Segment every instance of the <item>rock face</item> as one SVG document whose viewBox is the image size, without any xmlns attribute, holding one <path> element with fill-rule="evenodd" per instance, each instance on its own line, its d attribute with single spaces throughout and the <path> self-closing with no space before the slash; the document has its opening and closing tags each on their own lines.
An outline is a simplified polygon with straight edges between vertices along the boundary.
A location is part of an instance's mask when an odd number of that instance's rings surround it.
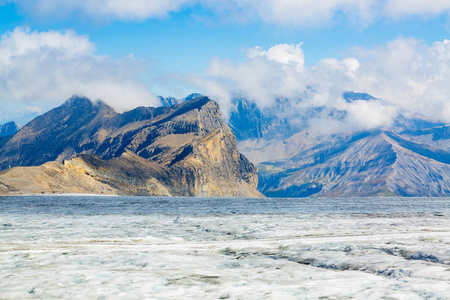
<svg viewBox="0 0 450 300">
<path fill-rule="evenodd" d="M 158 98 L 161 104 L 161 106 L 170 106 L 178 104 L 182 102 L 182 101 L 173 97 L 167 97 L 158 96 Z"/>
<path fill-rule="evenodd" d="M 0 137 L 12 136 L 13 135 L 17 133 L 21 128 L 22 127 L 18 124 L 14 122 L 9 122 L 2 125 L 0 125 Z"/>
<path fill-rule="evenodd" d="M 158 96 L 159 101 L 162 107 L 163 106 L 171 106 L 182 103 L 187 101 L 192 100 L 199 98 L 204 97 L 202 94 L 198 93 L 193 93 L 182 99 L 178 99 L 174 97 L 166 97 Z"/>
<path fill-rule="evenodd" d="M 295 126 L 281 118 L 268 109 L 261 111 L 254 105 L 244 102 L 236 106 L 236 113 L 231 115 L 230 125 L 238 132 L 239 149 L 254 163 L 258 164 L 259 178 L 258 190 L 269 197 L 305 197 L 309 196 L 328 197 L 383 196 L 450 196 L 450 125 L 432 121 L 405 111 L 401 112 L 390 129 L 334 134 L 319 133 L 314 127 L 312 120 L 324 117 L 322 108 L 304 109 L 301 116 L 295 116 Z M 344 98 L 347 102 L 356 101 L 380 101 L 366 94 L 349 92 L 344 94 Z M 328 111 L 325 119 L 341 120 L 346 117 L 344 112 L 336 111 Z"/>
<path fill-rule="evenodd" d="M 221 112 L 217 103 L 204 96 L 172 106 L 155 108 L 142 107 L 120 114 L 102 102 L 94 103 L 85 98 L 73 97 L 62 105 L 35 119 L 22 128 L 19 132 L 0 147 L 0 167 L 4 169 L 17 166 L 22 167 L 5 170 L 0 175 L 0 184 L 10 192 L 21 191 L 29 193 L 76 192 L 145 195 L 202 196 L 240 196 L 244 197 L 261 196 L 255 189 L 258 181 L 256 169 L 237 149 L 237 142 L 230 128 L 223 122 Z M 30 168 L 24 166 L 35 166 Z"/>
<path fill-rule="evenodd" d="M 261 164 L 261 183 L 260 188 L 266 196 L 302 197 L 311 195 L 318 196 L 408 196 L 445 196 L 450 194 L 450 153 L 410 142 L 390 132 L 374 131 L 346 137 L 342 140 L 316 146 L 286 161 Z"/>
</svg>

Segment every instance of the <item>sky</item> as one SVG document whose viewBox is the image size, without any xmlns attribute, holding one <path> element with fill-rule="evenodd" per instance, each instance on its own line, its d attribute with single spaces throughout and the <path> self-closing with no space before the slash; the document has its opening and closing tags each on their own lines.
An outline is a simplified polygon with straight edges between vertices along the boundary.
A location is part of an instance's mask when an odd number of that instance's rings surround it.
<svg viewBox="0 0 450 300">
<path fill-rule="evenodd" d="M 293 109 L 322 106 L 346 111 L 354 127 L 367 129 L 389 125 L 399 112 L 405 109 L 450 123 L 450 40 L 450 2 L 446 0 L 323 0 L 319 1 L 299 0 L 97 0 L 0 0 L 0 124 L 14 119 L 23 125 L 32 117 L 59 105 L 72 95 L 86 96 L 93 100 L 101 99 L 121 112 L 141 105 L 158 106 L 157 95 L 182 98 L 193 92 L 206 94 L 220 103 L 225 115 L 232 109 L 231 99 L 236 96 L 245 97 L 263 107 L 269 107 L 279 98 L 289 98 Z M 341 97 L 344 91 L 367 92 L 383 101 L 346 103 Z"/>
</svg>

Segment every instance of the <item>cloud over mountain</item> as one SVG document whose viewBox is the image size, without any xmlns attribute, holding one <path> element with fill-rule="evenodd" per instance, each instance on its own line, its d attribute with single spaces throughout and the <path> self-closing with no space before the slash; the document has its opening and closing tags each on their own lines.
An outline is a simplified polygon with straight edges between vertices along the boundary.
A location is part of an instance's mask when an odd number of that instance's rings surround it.
<svg viewBox="0 0 450 300">
<path fill-rule="evenodd" d="M 36 32 L 24 27 L 18 27 L 13 31 L 2 35 L 0 41 L 0 99 L 3 105 L 12 105 L 12 102 L 17 107 L 22 103 L 26 106 L 40 104 L 44 101 L 53 105 L 74 94 L 82 95 L 95 99 L 102 99 L 118 109 L 126 109 L 133 108 L 139 105 L 155 105 L 157 100 L 148 90 L 146 86 L 135 78 L 142 70 L 140 64 L 131 57 L 120 59 L 114 59 L 110 57 L 96 54 L 94 44 L 90 42 L 87 36 L 81 36 L 70 30 L 65 32 L 53 31 Z"/>
<path fill-rule="evenodd" d="M 330 109 L 339 109 L 347 112 L 349 116 L 347 126 L 368 129 L 388 125 L 396 115 L 397 109 L 407 109 L 446 121 L 450 121 L 450 106 L 448 99 L 450 88 L 447 82 L 450 77 L 450 41 L 436 42 L 429 46 L 422 42 L 412 39 L 400 38 L 373 49 L 355 48 L 351 56 L 343 59 L 324 59 L 312 66 L 304 66 L 305 57 L 300 45 L 278 44 L 265 51 L 258 47 L 248 50 L 246 62 L 235 63 L 217 58 L 211 61 L 205 80 L 197 80 L 198 84 L 208 93 L 220 99 L 227 107 L 233 96 L 241 96 L 252 100 L 262 107 L 269 107 L 279 98 L 288 98 L 294 112 L 296 108 L 325 106 Z M 383 101 L 370 101 L 358 100 L 350 102 L 345 101 L 342 96 L 345 91 L 355 91 L 369 93 Z"/>
</svg>

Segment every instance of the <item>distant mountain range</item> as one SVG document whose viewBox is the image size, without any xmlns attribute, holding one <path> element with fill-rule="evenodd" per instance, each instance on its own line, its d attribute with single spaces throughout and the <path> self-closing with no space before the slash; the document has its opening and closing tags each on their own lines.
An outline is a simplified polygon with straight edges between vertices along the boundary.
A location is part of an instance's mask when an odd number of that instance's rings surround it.
<svg viewBox="0 0 450 300">
<path fill-rule="evenodd" d="M 259 165 L 260 175 L 260 184 L 259 189 L 267 196 L 299 197 L 306 196 L 411 196 L 443 196 L 450 195 L 450 152 L 434 148 L 428 145 L 415 143 L 391 132 L 375 130 L 327 140 L 307 147 L 288 159 L 278 161 L 264 162 Z"/>
<path fill-rule="evenodd" d="M 186 196 L 239 196 L 243 197 L 262 196 L 256 191 L 257 181 L 256 169 L 237 149 L 237 142 L 231 130 L 223 121 L 219 105 L 205 96 L 185 101 L 179 104 L 156 108 L 142 107 L 120 114 L 101 101 L 94 103 L 87 98 L 73 97 L 60 106 L 36 118 L 27 124 L 14 135 L 6 137 L 0 143 L 0 168 L 4 170 L 0 175 L 0 193 L 8 194 L 21 193 L 89 193 Z"/>
<path fill-rule="evenodd" d="M 235 101 L 235 110 L 231 115 L 230 126 L 236 133 L 240 150 L 253 162 L 257 164 L 259 173 L 259 183 L 258 190 L 270 197 L 295 197 L 318 196 L 332 197 L 351 196 L 450 196 L 450 126 L 405 111 L 400 112 L 390 129 L 339 133 L 320 133 L 310 124 L 311 120 L 321 117 L 338 120 L 345 118 L 345 112 L 335 110 L 326 111 L 321 107 L 305 109 L 294 116 L 296 122 L 283 118 L 279 108 L 283 110 L 283 100 L 278 101 L 275 108 L 261 110 L 254 104 L 244 99 L 240 99 Z M 379 101 L 368 94 L 348 92 L 344 94 L 344 99 L 348 102 L 359 100 L 368 101 Z"/>
<path fill-rule="evenodd" d="M 292 110 L 287 99 L 279 99 L 271 108 L 261 109 L 254 103 L 245 99 L 236 99 L 226 126 L 217 103 L 199 94 L 192 94 L 182 99 L 160 97 L 161 108 L 142 107 L 120 114 L 102 102 L 94 103 L 85 98 L 73 97 L 60 106 L 33 120 L 22 128 L 13 122 L 0 126 L 0 168 L 4 170 L 0 175 L 0 193 L 75 192 L 118 194 L 195 196 L 262 196 L 256 190 L 270 197 L 297 197 L 400 196 L 450 196 L 450 125 L 402 110 L 389 128 L 325 133 L 314 128 L 313 121 L 322 118 L 340 121 L 346 119 L 346 112 L 335 109 L 327 110 L 324 106 Z M 343 97 L 345 101 L 382 101 L 364 93 L 346 92 Z M 257 164 L 258 172 L 251 162 Z"/>
</svg>

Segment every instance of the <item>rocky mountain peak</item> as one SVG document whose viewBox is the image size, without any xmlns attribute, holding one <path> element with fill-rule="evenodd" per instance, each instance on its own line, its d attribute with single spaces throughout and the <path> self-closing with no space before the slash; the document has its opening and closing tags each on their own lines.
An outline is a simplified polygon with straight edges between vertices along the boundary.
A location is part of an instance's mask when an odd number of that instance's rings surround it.
<svg viewBox="0 0 450 300">
<path fill-rule="evenodd" d="M 185 100 L 187 101 L 195 99 L 202 97 L 203 97 L 205 96 L 199 93 L 192 93 L 186 97 Z"/>
<path fill-rule="evenodd" d="M 378 100 L 378 99 L 366 93 L 357 92 L 351 91 L 346 91 L 348 92 L 344 92 L 342 96 L 343 96 L 344 100 L 349 103 L 355 101 L 359 100 L 366 101 Z"/>
<path fill-rule="evenodd" d="M 76 177 L 90 186 L 93 192 L 98 192 L 95 188 L 97 182 L 102 185 L 101 191 L 129 194 L 195 196 L 262 196 L 256 191 L 257 179 L 256 168 L 242 155 L 238 152 L 236 139 L 230 129 L 223 120 L 219 104 L 205 96 L 170 106 L 154 108 L 150 107 L 140 107 L 124 113 L 118 113 L 102 102 L 95 103 L 84 97 L 72 97 L 60 106 L 31 121 L 17 134 L 0 147 L 0 167 L 4 169 L 16 166 L 37 166 L 33 169 L 34 175 L 45 171 L 47 166 L 56 172 L 66 172 L 71 175 L 56 182 L 77 181 Z M 0 176 L 0 182 L 17 188 L 32 178 L 17 182 L 6 176 L 15 172 L 6 172 L 4 177 Z M 31 189 L 39 189 L 49 181 L 56 185 L 55 190 L 63 189 L 51 178 L 42 175 L 45 180 Z M 77 185 L 77 190 L 84 189 Z M 105 184 L 110 187 L 105 190 Z"/>
<path fill-rule="evenodd" d="M 93 103 L 91 100 L 83 96 L 73 95 L 65 101 L 61 106 L 62 107 L 68 106 L 71 107 L 77 106 L 92 105 Z"/>
<path fill-rule="evenodd" d="M 77 112 L 78 111 L 83 112 L 87 112 L 88 110 L 103 111 L 107 113 L 115 113 L 114 109 L 101 100 L 93 101 L 83 96 L 73 95 L 68 99 L 60 106 L 54 109 L 56 110 L 60 110 L 64 113 L 71 113 L 71 111 Z"/>
<path fill-rule="evenodd" d="M 11 136 L 15 134 L 20 130 L 22 126 L 21 126 L 15 122 L 11 121 L 13 122 L 9 122 L 2 125 L 0 125 L 0 137 L 2 137 Z"/>
</svg>

